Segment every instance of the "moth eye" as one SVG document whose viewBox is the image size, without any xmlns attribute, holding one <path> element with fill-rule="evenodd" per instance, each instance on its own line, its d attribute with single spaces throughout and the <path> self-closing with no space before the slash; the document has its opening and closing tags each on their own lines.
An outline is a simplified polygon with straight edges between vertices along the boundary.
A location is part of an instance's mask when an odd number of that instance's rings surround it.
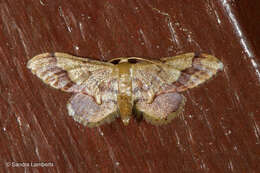
<svg viewBox="0 0 260 173">
<path fill-rule="evenodd" d="M 120 64 L 118 63 L 122 60 L 118 59 L 116 59 L 110 62 L 113 64 Z"/>
<path fill-rule="evenodd" d="M 134 64 L 135 64 L 139 61 L 136 59 L 128 59 L 128 62 Z"/>
</svg>

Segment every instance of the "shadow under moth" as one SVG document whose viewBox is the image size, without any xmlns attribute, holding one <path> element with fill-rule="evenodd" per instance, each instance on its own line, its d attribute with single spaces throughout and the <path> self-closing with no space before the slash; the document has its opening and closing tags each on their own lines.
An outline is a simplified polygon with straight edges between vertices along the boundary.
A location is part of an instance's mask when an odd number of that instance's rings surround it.
<svg viewBox="0 0 260 173">
<path fill-rule="evenodd" d="M 45 83 L 57 89 L 67 92 L 75 93 L 69 100 L 67 104 L 68 113 L 77 121 L 89 127 L 99 126 L 105 122 L 110 122 L 120 115 L 124 124 L 127 125 L 133 113 L 137 116 L 142 116 L 147 121 L 153 124 L 161 124 L 168 123 L 182 111 L 186 99 L 181 93 L 187 89 L 195 87 L 209 79 L 219 71 L 223 69 L 223 64 L 214 56 L 203 54 L 188 53 L 172 57 L 167 57 L 156 60 L 152 60 L 136 57 L 123 57 L 111 59 L 110 61 L 106 62 L 77 57 L 63 53 L 46 53 L 35 56 L 28 62 L 27 67 Z"/>
</svg>

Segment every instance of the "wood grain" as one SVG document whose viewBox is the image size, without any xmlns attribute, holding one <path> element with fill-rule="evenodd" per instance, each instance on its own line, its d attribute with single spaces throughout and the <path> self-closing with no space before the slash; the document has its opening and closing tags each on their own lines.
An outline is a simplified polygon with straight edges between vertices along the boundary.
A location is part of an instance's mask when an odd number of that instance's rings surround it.
<svg viewBox="0 0 260 173">
<path fill-rule="evenodd" d="M 260 6 L 260 2 L 256 0 L 248 1 L 234 1 L 220 0 L 212 1 L 170 0 L 157 0 L 109 1 L 101 0 L 97 1 L 85 0 L 70 1 L 36 0 L 14 0 L 10 1 L 0 1 L 0 149 L 0 172 L 88 172 L 92 173 L 121 172 L 142 172 L 146 173 L 169 172 L 249 172 L 255 173 L 260 172 L 260 90 L 259 25 L 260 11 L 255 7 Z M 211 81 L 198 88 L 193 89 L 184 94 L 187 99 L 184 113 L 167 125 L 157 127 L 149 124 L 144 121 L 132 121 L 126 128 L 119 119 L 110 124 L 91 129 L 83 126 L 76 122 L 67 114 L 66 103 L 70 97 L 71 93 L 64 93 L 46 86 L 26 68 L 27 61 L 34 56 L 45 52 L 64 52 L 83 57 L 92 57 L 99 60 L 108 60 L 114 57 L 124 57 L 133 56 L 154 59 L 172 56 L 188 52 L 201 52 L 211 54 L 219 58 L 224 64 L 224 70 Z M 26 163 L 53 163 L 48 166 L 26 166 Z"/>
</svg>

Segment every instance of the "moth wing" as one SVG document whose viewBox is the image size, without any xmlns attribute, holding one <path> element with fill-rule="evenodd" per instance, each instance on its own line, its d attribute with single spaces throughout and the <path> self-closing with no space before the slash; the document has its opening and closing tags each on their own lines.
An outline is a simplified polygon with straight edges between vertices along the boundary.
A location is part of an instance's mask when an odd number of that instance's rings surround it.
<svg viewBox="0 0 260 173">
<path fill-rule="evenodd" d="M 193 88 L 197 86 L 206 81 L 215 75 L 218 71 L 223 70 L 223 63 L 215 57 L 211 55 L 206 54 L 202 54 L 189 53 L 185 54 L 184 54 L 173 57 L 168 57 L 159 59 L 165 64 L 168 65 L 180 71 L 181 73 L 177 81 L 172 84 L 173 89 L 174 88 L 176 87 L 176 91 L 179 92 L 184 91 L 190 88 Z"/>
<path fill-rule="evenodd" d="M 116 70 L 111 63 L 108 63 L 76 57 L 68 54 L 60 53 L 45 53 L 34 57 L 28 62 L 27 67 L 31 69 L 32 73 L 37 75 L 45 83 L 57 89 L 60 89 L 67 92 L 81 92 L 93 97 L 94 97 L 97 103 L 101 104 L 102 99 L 104 101 L 108 99 L 109 95 L 111 97 L 109 99 L 116 99 L 117 85 L 117 79 Z"/>
<path fill-rule="evenodd" d="M 149 103 L 142 101 L 137 101 L 136 105 L 135 106 L 136 115 L 138 116 L 142 115 L 144 119 L 152 124 L 157 125 L 164 124 L 169 122 L 181 112 L 182 112 L 183 108 L 184 105 L 186 100 L 185 97 L 180 94 L 176 92 L 173 93 L 168 93 L 157 95 L 153 101 L 154 102 Z"/>
<path fill-rule="evenodd" d="M 93 98 L 89 96 L 82 93 L 78 93 L 74 95 L 73 95 L 69 101 L 67 105 L 67 108 L 70 116 L 72 116 L 74 120 L 86 126 L 91 127 L 95 127 L 100 125 L 106 122 L 108 123 L 114 120 L 117 116 L 117 106 L 116 102 L 107 100 L 107 101 L 102 102 L 101 104 L 97 104 Z"/>
<path fill-rule="evenodd" d="M 135 100 L 145 100 L 149 102 L 153 101 L 154 97 L 163 93 L 176 92 L 180 92 L 195 87 L 209 79 L 219 71 L 223 69 L 223 64 L 216 58 L 210 55 L 203 54 L 197 55 L 194 53 L 189 53 L 187 54 L 179 55 L 179 56 L 163 58 L 159 61 L 149 62 L 138 63 L 134 65 L 132 69 L 133 79 L 133 92 Z"/>
<path fill-rule="evenodd" d="M 149 103 L 153 101 L 154 97 L 162 91 L 166 90 L 167 86 L 169 86 L 176 81 L 179 77 L 181 72 L 178 70 L 174 68 L 169 68 L 169 65 L 165 65 L 162 63 L 158 63 L 142 62 L 140 63 L 134 64 L 132 67 L 132 75 L 133 77 L 132 84 L 134 100 L 143 100 Z"/>
<path fill-rule="evenodd" d="M 134 99 L 136 103 L 136 112 L 143 112 L 145 120 L 153 120 L 150 122 L 159 124 L 164 122 L 168 122 L 167 119 L 170 119 L 180 112 L 185 101 L 185 98 L 178 93 L 194 87 L 195 87 L 209 79 L 219 71 L 223 69 L 223 64 L 219 60 L 213 56 L 205 54 L 196 55 L 195 53 L 189 53 L 187 54 L 179 55 L 179 56 L 163 58 L 158 61 L 150 62 L 145 62 L 133 65 L 133 91 Z M 166 107 L 173 111 L 167 111 Z M 158 103 L 162 102 L 163 104 Z"/>
</svg>

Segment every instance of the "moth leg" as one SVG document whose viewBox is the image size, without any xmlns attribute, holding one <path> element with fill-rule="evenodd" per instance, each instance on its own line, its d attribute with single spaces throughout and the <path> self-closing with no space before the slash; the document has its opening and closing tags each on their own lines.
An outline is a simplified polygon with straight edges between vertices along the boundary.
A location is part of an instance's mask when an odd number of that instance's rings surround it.
<svg viewBox="0 0 260 173">
<path fill-rule="evenodd" d="M 89 127 L 93 127 L 98 126 L 106 122 L 110 122 L 114 120 L 117 115 L 117 107 L 116 103 L 112 100 L 107 100 L 109 101 L 102 102 L 102 104 L 98 104 L 93 97 L 86 95 L 82 93 L 77 93 L 71 97 L 67 104 L 67 108 L 70 116 L 72 116 L 74 120 L 84 125 Z"/>
<path fill-rule="evenodd" d="M 168 123 L 181 112 L 182 112 L 184 104 L 185 104 L 185 97 L 180 94 L 176 92 L 174 93 L 167 93 L 156 96 L 153 102 L 151 103 L 145 103 L 147 102 L 141 100 L 136 103 L 135 107 L 135 111 L 137 114 L 137 116 L 143 115 L 144 119 L 152 124 L 158 125 Z"/>
</svg>

